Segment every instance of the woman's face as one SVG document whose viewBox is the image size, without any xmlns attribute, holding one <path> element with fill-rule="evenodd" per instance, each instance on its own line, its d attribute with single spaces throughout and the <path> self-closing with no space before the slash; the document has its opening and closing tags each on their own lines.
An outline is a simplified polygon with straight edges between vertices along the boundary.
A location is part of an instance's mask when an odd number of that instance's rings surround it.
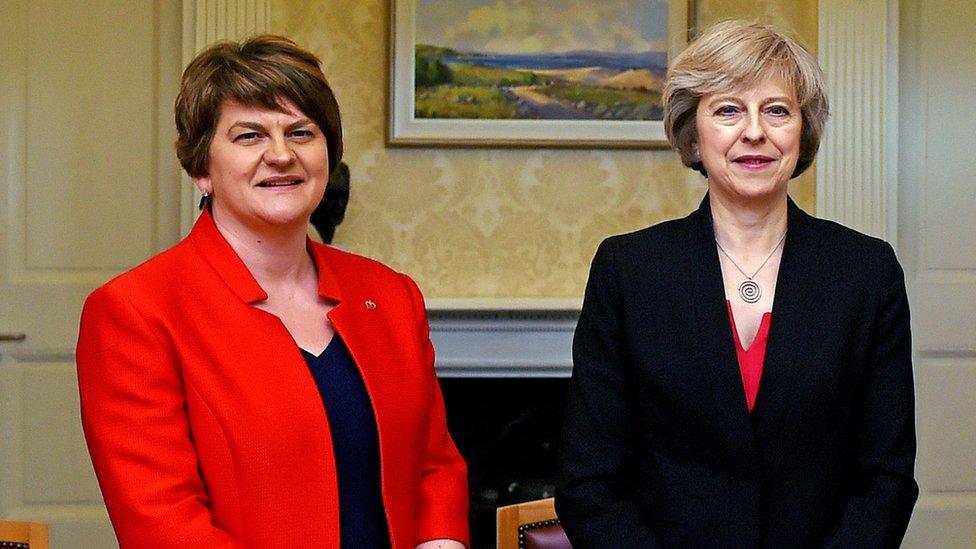
<svg viewBox="0 0 976 549">
<path fill-rule="evenodd" d="M 201 191 L 213 193 L 212 209 L 215 218 L 224 228 L 257 231 L 293 226 L 304 231 L 310 215 L 322 198 L 328 179 L 329 168 L 326 138 L 321 129 L 291 102 L 283 99 L 281 104 L 286 112 L 279 112 L 258 106 L 247 106 L 231 100 L 223 103 L 209 151 L 208 175 L 195 180 Z"/>
<path fill-rule="evenodd" d="M 787 183 L 794 171 L 799 156 L 801 135 L 801 111 L 794 90 L 780 76 L 773 76 L 755 85 L 741 87 L 725 92 L 704 95 L 700 100 L 696 114 L 699 154 L 708 174 L 709 190 L 736 201 L 752 201 L 785 196 Z"/>
</svg>

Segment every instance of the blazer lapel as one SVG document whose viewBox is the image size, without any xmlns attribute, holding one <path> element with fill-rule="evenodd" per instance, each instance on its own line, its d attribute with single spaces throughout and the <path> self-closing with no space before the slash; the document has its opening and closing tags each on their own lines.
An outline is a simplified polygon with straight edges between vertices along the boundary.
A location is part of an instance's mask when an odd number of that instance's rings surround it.
<svg viewBox="0 0 976 549">
<path fill-rule="evenodd" d="M 798 208 L 793 201 L 788 201 L 788 228 L 778 275 L 772 314 L 772 319 L 758 395 L 753 413 L 757 421 L 764 417 L 788 417 L 790 404 L 788 397 L 794 372 L 797 350 L 803 346 L 805 341 L 807 297 L 818 280 L 813 274 L 823 268 L 819 264 L 820 234 L 812 229 L 810 216 Z"/>
<path fill-rule="evenodd" d="M 342 339 L 354 360 L 362 375 L 368 391 L 373 392 L 375 388 L 373 367 L 377 364 L 382 364 L 386 362 L 378 357 L 386 348 L 385 344 L 389 339 L 389 333 L 383 329 L 385 325 L 381 314 L 374 313 L 365 305 L 365 301 L 353 298 L 338 303 L 328 314 L 329 319 L 336 331 Z"/>
<path fill-rule="evenodd" d="M 401 351 L 396 338 L 399 332 L 391 323 L 389 317 L 385 312 L 392 304 L 385 301 L 386 296 L 373 294 L 362 288 L 371 287 L 357 280 L 340 280 L 330 266 L 323 247 L 314 247 L 320 275 L 320 295 L 336 302 L 335 306 L 327 315 L 336 332 L 342 339 L 361 375 L 371 402 L 380 444 L 381 463 L 395 463 L 396 441 L 401 434 L 392 431 L 399 422 L 404 412 L 397 407 L 402 401 L 397 392 L 403 384 L 399 377 L 409 375 L 409 370 L 392 367 L 400 357 L 397 353 Z M 344 270 L 343 273 L 359 274 L 353 270 Z M 386 475 L 388 468 L 384 466 L 381 475 Z"/>
<path fill-rule="evenodd" d="M 319 276 L 319 295 L 335 303 L 334 307 L 327 315 L 335 330 L 339 334 L 354 360 L 372 397 L 376 387 L 374 382 L 375 372 L 371 372 L 376 364 L 383 364 L 384 360 L 380 356 L 385 348 L 384 343 L 390 338 L 383 316 L 369 306 L 376 307 L 381 300 L 378 296 L 362 295 L 357 289 L 359 285 L 342 283 L 332 267 L 327 249 L 320 246 L 313 246 L 310 241 L 309 248 L 316 262 Z"/>
<path fill-rule="evenodd" d="M 244 263 L 226 240 L 220 233 L 209 211 L 205 209 L 201 213 L 187 238 L 198 251 L 203 258 L 226 284 L 230 290 L 246 303 L 251 304 L 267 299 L 267 295 L 257 282 Z"/>
<path fill-rule="evenodd" d="M 715 242 L 708 195 L 707 193 L 698 210 L 691 215 L 689 258 L 691 263 L 688 267 L 693 274 L 694 286 L 692 297 L 697 327 L 698 350 L 702 364 L 709 369 L 712 380 L 715 420 L 720 434 L 724 436 L 726 448 L 744 448 L 747 452 L 734 454 L 744 459 L 741 465 L 747 465 L 752 456 L 751 429 L 745 395 L 737 360 L 727 309 L 720 263 Z"/>
</svg>

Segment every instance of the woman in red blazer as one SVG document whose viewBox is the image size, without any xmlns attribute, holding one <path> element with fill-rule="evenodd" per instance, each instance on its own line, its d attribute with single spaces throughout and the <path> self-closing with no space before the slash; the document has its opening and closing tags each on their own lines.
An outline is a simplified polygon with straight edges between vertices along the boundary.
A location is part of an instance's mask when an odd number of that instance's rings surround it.
<svg viewBox="0 0 976 549">
<path fill-rule="evenodd" d="M 95 291 L 84 306 L 77 354 L 83 423 L 92 461 L 121 546 L 145 548 L 258 547 L 391 547 L 395 549 L 464 547 L 468 539 L 466 468 L 447 431 L 444 406 L 435 375 L 423 298 L 411 279 L 376 262 L 309 241 L 306 234 L 309 217 L 322 198 L 331 166 L 337 166 L 342 154 L 339 108 L 314 56 L 283 37 L 260 36 L 239 44 L 223 42 L 204 51 L 186 68 L 176 106 L 179 160 L 204 194 L 203 212 L 187 239 Z"/>
</svg>

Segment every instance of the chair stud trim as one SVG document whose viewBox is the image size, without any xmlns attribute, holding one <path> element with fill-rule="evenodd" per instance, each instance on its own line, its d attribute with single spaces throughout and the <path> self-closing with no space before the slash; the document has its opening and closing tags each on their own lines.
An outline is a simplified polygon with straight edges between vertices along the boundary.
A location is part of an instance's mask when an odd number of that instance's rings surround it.
<svg viewBox="0 0 976 549">
<path fill-rule="evenodd" d="M 518 543 L 519 549 L 525 549 L 525 533 L 529 530 L 559 525 L 561 521 L 557 518 L 555 519 L 551 519 L 519 525 L 518 530 Z"/>
</svg>

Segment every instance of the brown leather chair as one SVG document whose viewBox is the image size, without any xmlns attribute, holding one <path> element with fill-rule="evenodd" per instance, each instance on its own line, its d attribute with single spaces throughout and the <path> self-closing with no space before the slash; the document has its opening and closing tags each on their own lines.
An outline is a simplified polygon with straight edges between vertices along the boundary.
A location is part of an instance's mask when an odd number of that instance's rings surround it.
<svg viewBox="0 0 976 549">
<path fill-rule="evenodd" d="M 47 525 L 40 523 L 12 521 L 4 520 L 0 519 L 0 549 L 49 549 L 49 535 Z"/>
<path fill-rule="evenodd" d="M 571 549 L 571 545 L 556 515 L 553 498 L 549 498 L 497 508 L 497 549 Z"/>
</svg>

